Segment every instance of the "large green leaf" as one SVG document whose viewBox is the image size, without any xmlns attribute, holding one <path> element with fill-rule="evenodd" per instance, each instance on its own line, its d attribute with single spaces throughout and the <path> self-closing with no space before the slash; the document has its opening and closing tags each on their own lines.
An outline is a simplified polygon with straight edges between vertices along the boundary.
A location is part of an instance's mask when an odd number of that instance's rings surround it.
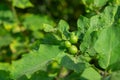
<svg viewBox="0 0 120 80">
<path fill-rule="evenodd" d="M 108 1 L 109 0 L 82 0 L 82 1 L 86 6 L 87 7 L 93 10 L 93 9 L 98 8 L 100 8 L 104 6 Z"/>
<path fill-rule="evenodd" d="M 67 68 L 68 69 L 73 70 L 78 73 L 79 73 L 83 72 L 86 67 L 85 63 L 83 62 L 78 62 L 76 61 L 78 60 L 74 61 L 75 59 L 75 57 L 73 61 L 72 56 L 71 57 L 66 55 L 66 56 L 63 57 L 61 61 L 61 65 Z"/>
<path fill-rule="evenodd" d="M 25 8 L 29 7 L 33 7 L 32 3 L 28 0 L 12 0 L 12 5 L 16 7 L 24 9 Z"/>
<path fill-rule="evenodd" d="M 94 4 L 96 7 L 100 7 L 104 6 L 107 2 L 109 0 L 94 0 Z"/>
<path fill-rule="evenodd" d="M 54 25 L 53 19 L 52 21 L 48 16 L 43 16 L 31 14 L 29 14 L 24 16 L 23 15 L 24 20 L 23 25 L 24 23 L 25 28 L 29 29 L 33 31 L 42 30 L 40 29 L 45 29 L 45 31 L 48 32 L 48 30 L 46 30 L 48 27 L 52 28 Z M 46 27 L 46 25 L 47 25 L 47 26 Z M 48 26 L 48 25 L 49 25 L 50 26 Z"/>
<path fill-rule="evenodd" d="M 52 26 L 48 24 L 43 24 L 44 31 L 47 32 L 54 32 L 55 30 L 56 29 Z"/>
<path fill-rule="evenodd" d="M 74 73 L 76 72 L 72 73 L 67 76 L 63 79 L 61 80 L 86 80 L 88 79 L 84 79 L 80 77 L 80 73 Z"/>
<path fill-rule="evenodd" d="M 119 65 L 120 61 L 120 60 L 115 63 L 110 65 L 108 68 L 109 69 L 113 71 L 115 71 L 120 70 L 120 63 Z"/>
<path fill-rule="evenodd" d="M 58 39 L 57 38 L 54 34 L 49 34 L 51 33 L 47 34 L 46 34 L 44 38 L 41 42 L 41 43 L 46 44 L 50 44 L 59 45 L 60 44 L 60 40 Z"/>
<path fill-rule="evenodd" d="M 81 51 L 84 52 L 86 51 L 87 52 L 91 55 L 95 55 L 92 53 L 95 53 L 94 47 L 93 49 L 94 43 L 95 43 L 100 31 L 105 28 L 110 27 L 114 22 L 114 18 L 117 11 L 117 6 L 109 6 L 105 8 L 104 12 L 97 15 L 91 17 L 90 19 L 90 23 L 89 24 L 91 25 L 88 25 L 89 27 L 85 34 L 84 39 L 83 37 L 83 41 L 80 46 Z"/>
<path fill-rule="evenodd" d="M 2 70 L 0 70 L 0 80 L 11 80 L 10 77 L 10 76 L 9 72 Z"/>
<path fill-rule="evenodd" d="M 0 70 L 8 71 L 11 70 L 12 66 L 8 63 L 0 63 Z"/>
<path fill-rule="evenodd" d="M 98 39 L 97 42 L 96 42 L 94 47 L 97 52 L 98 52 L 100 56 L 99 63 L 100 66 L 105 69 L 109 67 L 107 66 L 109 66 L 118 62 L 119 61 L 120 61 L 119 55 L 120 57 L 120 50 L 119 52 L 120 46 L 120 34 L 119 36 L 120 30 L 120 24 L 119 26 L 115 26 L 111 27 L 108 28 L 103 30 L 100 34 Z M 112 67 L 111 68 L 112 70 Z"/>
<path fill-rule="evenodd" d="M 42 45 L 41 43 L 40 48 L 38 51 L 34 51 L 29 54 L 24 55 L 23 58 L 17 61 L 14 61 L 12 62 L 13 68 L 11 71 L 12 78 L 16 79 L 22 76 L 23 75 L 28 75 L 43 68 L 46 64 L 46 63 L 56 57 L 58 54 L 64 52 L 60 50 L 59 47 L 60 46 L 50 45 Z"/>
<path fill-rule="evenodd" d="M 31 80 L 53 80 L 53 78 L 48 76 L 48 73 L 43 71 L 38 71 L 34 73 L 30 79 Z"/>
<path fill-rule="evenodd" d="M 99 14 L 91 17 L 90 21 L 90 25 L 89 32 L 93 31 L 97 31 L 103 29 L 101 28 L 105 28 L 111 26 L 114 22 L 114 18 L 117 12 L 118 7 L 116 6 L 107 6 L 102 13 Z"/>
<path fill-rule="evenodd" d="M 29 80 L 26 75 L 22 75 L 24 76 L 19 77 L 17 80 Z"/>
<path fill-rule="evenodd" d="M 101 80 L 101 75 L 93 68 L 92 67 L 89 67 L 85 69 L 84 72 L 82 73 L 81 78 L 84 78 L 83 80 Z M 82 80 L 82 79 L 81 79 Z"/>
<path fill-rule="evenodd" d="M 58 23 L 58 30 L 61 34 L 62 39 L 66 40 L 68 38 L 69 34 L 69 26 L 67 22 L 63 20 L 59 20 L 61 21 Z"/>
<path fill-rule="evenodd" d="M 120 71 L 116 71 L 117 72 L 113 72 L 111 75 L 110 80 L 119 80 L 120 78 Z"/>
<path fill-rule="evenodd" d="M 80 33 L 85 33 L 89 27 L 89 19 L 83 16 L 80 16 L 77 22 L 77 26 Z"/>
<path fill-rule="evenodd" d="M 119 5 L 120 7 L 120 0 L 108 0 L 115 5 Z"/>
</svg>

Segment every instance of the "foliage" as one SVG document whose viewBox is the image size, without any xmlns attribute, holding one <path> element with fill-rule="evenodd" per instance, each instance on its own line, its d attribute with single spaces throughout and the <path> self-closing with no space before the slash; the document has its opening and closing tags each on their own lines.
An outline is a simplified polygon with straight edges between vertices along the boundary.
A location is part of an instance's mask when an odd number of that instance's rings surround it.
<svg viewBox="0 0 120 80">
<path fill-rule="evenodd" d="M 1 29 L 0 36 L 0 80 L 119 80 L 120 76 L 120 50 L 119 52 L 120 46 L 120 1 L 118 0 L 77 0 L 73 1 L 65 0 L 1 0 L 0 7 L 0 31 Z"/>
</svg>

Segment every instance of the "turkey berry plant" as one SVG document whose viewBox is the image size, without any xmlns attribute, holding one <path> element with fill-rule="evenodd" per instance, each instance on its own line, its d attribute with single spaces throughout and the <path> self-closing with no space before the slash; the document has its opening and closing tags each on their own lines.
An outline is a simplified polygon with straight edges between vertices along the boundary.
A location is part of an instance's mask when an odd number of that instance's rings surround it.
<svg viewBox="0 0 120 80">
<path fill-rule="evenodd" d="M 72 34 L 70 36 L 70 40 L 66 40 L 64 43 L 65 47 L 68 49 L 68 53 L 72 54 L 73 55 L 77 54 L 78 50 L 76 45 L 74 44 L 77 44 L 78 40 L 78 38 L 72 31 Z"/>
<path fill-rule="evenodd" d="M 69 48 L 69 52 L 74 55 L 75 54 L 79 51 L 78 50 L 76 46 L 74 45 L 73 45 Z"/>
<path fill-rule="evenodd" d="M 64 0 L 41 0 L 41 5 L 37 4 L 36 7 L 36 2 L 40 0 L 1 0 L 0 7 L 0 62 L 0 80 L 119 80 L 120 78 L 120 34 L 119 36 L 120 30 L 120 4 L 119 0 L 76 0 L 72 1 Z M 78 17 L 77 26 L 74 22 L 76 21 L 68 15 L 74 12 L 75 15 L 72 15 L 72 17 Z M 56 21 L 57 16 L 63 16 L 65 20 Z M 56 5 L 52 5 L 57 2 L 61 3 Z M 48 15 L 43 15 L 45 11 Z M 53 9 L 58 8 L 58 11 L 57 11 Z M 42 10 L 42 15 L 41 13 L 39 10 Z M 71 8 L 75 6 L 75 9 Z M 52 18 L 51 20 L 50 15 Z M 80 4 L 80 6 L 77 5 Z"/>
</svg>

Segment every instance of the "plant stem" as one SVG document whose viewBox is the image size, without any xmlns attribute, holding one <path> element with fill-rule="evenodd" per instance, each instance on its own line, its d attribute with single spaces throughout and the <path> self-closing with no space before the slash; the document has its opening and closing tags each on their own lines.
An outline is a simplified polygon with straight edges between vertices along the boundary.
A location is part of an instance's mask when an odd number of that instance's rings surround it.
<svg viewBox="0 0 120 80">
<path fill-rule="evenodd" d="M 17 24 L 20 25 L 20 22 L 18 17 L 17 12 L 15 8 L 12 4 L 11 0 L 7 0 L 5 1 L 9 4 L 8 5 L 13 13 L 13 15 Z"/>
<path fill-rule="evenodd" d="M 20 23 L 20 22 L 18 18 L 18 16 L 16 10 L 14 6 L 11 6 L 11 8 L 15 18 L 15 20 L 19 25 Z"/>
</svg>

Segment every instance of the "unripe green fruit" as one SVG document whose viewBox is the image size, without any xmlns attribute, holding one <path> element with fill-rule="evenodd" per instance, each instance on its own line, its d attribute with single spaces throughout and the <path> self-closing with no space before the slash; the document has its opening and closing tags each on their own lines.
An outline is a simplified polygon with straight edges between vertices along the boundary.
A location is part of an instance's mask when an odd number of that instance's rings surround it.
<svg viewBox="0 0 120 80">
<path fill-rule="evenodd" d="M 54 63 L 53 61 L 51 67 L 54 69 L 59 67 L 58 62 L 54 61 Z"/>
<path fill-rule="evenodd" d="M 71 47 L 71 43 L 69 41 L 65 41 L 65 47 L 67 47 L 67 48 Z"/>
<path fill-rule="evenodd" d="M 73 45 L 69 48 L 69 52 L 72 54 L 76 54 L 78 51 L 77 47 Z"/>
<path fill-rule="evenodd" d="M 71 35 L 70 38 L 70 42 L 74 44 L 78 42 L 78 37 L 74 35 Z"/>
</svg>

